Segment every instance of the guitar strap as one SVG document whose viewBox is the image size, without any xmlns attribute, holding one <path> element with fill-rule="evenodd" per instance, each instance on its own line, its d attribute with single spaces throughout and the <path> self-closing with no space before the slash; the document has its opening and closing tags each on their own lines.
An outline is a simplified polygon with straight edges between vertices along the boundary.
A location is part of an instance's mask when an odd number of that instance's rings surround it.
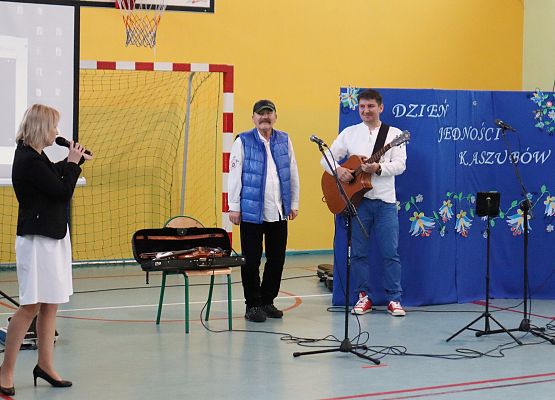
<svg viewBox="0 0 555 400">
<path fill-rule="evenodd" d="M 386 138 L 390 127 L 386 124 L 382 122 L 378 132 L 377 138 L 372 152 L 372 155 L 383 148 L 384 147 Z"/>
</svg>

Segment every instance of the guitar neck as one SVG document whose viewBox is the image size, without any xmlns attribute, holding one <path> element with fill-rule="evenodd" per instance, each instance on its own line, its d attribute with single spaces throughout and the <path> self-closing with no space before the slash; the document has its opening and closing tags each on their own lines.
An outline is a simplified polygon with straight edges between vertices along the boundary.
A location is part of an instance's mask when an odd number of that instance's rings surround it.
<svg viewBox="0 0 555 400">
<path fill-rule="evenodd" d="M 391 148 L 391 144 L 388 144 L 383 147 L 383 148 L 379 150 L 375 153 L 368 159 L 364 162 L 367 164 L 378 162 L 383 155 Z"/>
</svg>

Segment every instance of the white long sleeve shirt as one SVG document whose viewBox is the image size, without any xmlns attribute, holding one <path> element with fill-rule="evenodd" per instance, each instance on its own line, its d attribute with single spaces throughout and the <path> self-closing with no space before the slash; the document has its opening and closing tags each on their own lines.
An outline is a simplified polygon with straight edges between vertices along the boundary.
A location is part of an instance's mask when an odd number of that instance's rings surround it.
<svg viewBox="0 0 555 400">
<path fill-rule="evenodd" d="M 373 187 L 370 191 L 366 192 L 365 197 L 369 199 L 378 199 L 388 203 L 396 203 L 395 182 L 395 176 L 403 173 L 406 168 L 406 147 L 403 145 L 393 147 L 382 156 L 379 162 L 381 169 L 381 175 L 372 174 L 371 181 Z M 339 160 L 353 155 L 364 156 L 370 158 L 378 135 L 379 127 L 370 130 L 363 122 L 347 127 L 337 137 L 330 148 L 335 160 Z M 390 127 L 386 138 L 385 145 L 389 143 L 395 138 L 402 133 L 398 128 Z M 331 172 L 323 156 L 320 163 L 329 174 Z M 330 159 L 335 169 L 340 165 Z"/>
<path fill-rule="evenodd" d="M 272 222 L 287 219 L 288 215 L 283 215 L 283 210 L 279 178 L 276 166 L 271 153 L 269 140 L 266 140 L 264 136 L 258 132 L 260 139 L 265 145 L 267 160 L 266 179 L 266 183 L 264 195 L 264 201 L 263 220 L 267 222 Z M 230 169 L 228 177 L 228 203 L 230 211 L 241 211 L 240 206 L 240 198 L 242 187 L 242 170 L 244 157 L 243 146 L 241 139 L 237 138 L 232 147 L 230 157 Z M 290 169 L 291 209 L 299 210 L 299 198 L 300 186 L 297 163 L 290 138 L 288 138 L 288 149 L 290 161 Z"/>
</svg>

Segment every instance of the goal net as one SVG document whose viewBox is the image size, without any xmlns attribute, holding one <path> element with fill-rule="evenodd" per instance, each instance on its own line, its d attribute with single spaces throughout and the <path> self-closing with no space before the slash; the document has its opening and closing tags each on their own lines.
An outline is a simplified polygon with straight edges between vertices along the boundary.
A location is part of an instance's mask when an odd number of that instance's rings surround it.
<svg viewBox="0 0 555 400">
<path fill-rule="evenodd" d="M 162 227 L 172 215 L 190 215 L 210 227 L 221 226 L 226 205 L 222 205 L 222 176 L 226 169 L 224 157 L 231 133 L 225 133 L 226 103 L 225 83 L 230 79 L 224 75 L 232 69 L 228 66 L 211 67 L 204 64 L 112 63 L 82 62 L 80 73 L 79 108 L 79 142 L 92 151 L 95 158 L 82 166 L 86 184 L 76 188 L 72 203 L 71 229 L 74 262 L 101 262 L 132 259 L 131 236 L 137 229 Z M 17 204 L 7 201 L 1 218 L 9 218 L 14 228 L 8 231 L 3 223 L 2 236 L 2 263 L 14 261 L 13 249 L 4 249 L 4 242 L 12 242 L 15 229 L 13 215 L 17 215 Z M 12 250 L 6 258 L 4 250 Z"/>
</svg>

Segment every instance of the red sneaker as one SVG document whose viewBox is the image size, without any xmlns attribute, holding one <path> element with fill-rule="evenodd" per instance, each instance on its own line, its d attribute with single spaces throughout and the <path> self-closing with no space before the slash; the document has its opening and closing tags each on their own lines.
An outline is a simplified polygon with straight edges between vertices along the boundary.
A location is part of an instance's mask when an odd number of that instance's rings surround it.
<svg viewBox="0 0 555 400">
<path fill-rule="evenodd" d="M 405 310 L 401 306 L 400 302 L 390 301 L 387 308 L 388 312 L 393 316 L 405 316 L 406 314 Z"/>
<path fill-rule="evenodd" d="M 351 313 L 354 314 L 361 315 L 372 311 L 372 302 L 368 297 L 365 292 L 360 292 L 359 295 L 359 299 L 353 308 L 352 307 Z"/>
</svg>

